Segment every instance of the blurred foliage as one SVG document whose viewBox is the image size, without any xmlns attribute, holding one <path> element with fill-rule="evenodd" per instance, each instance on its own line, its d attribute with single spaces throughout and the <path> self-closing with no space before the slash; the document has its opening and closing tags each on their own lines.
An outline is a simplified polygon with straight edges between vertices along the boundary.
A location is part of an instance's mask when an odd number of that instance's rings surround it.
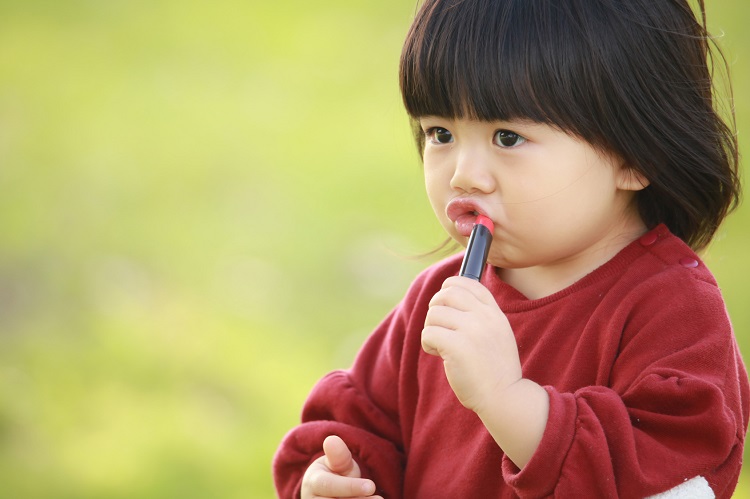
<svg viewBox="0 0 750 499">
<path fill-rule="evenodd" d="M 307 391 L 324 372 L 348 365 L 362 340 L 400 297 L 416 273 L 435 259 L 415 257 L 440 245 L 444 238 L 423 193 L 421 172 L 397 89 L 397 65 L 401 44 L 414 12 L 414 2 L 348 0 L 286 1 L 0 0 L 0 455 L 0 496 L 18 498 L 273 497 L 269 463 L 280 438 L 296 421 Z M 748 207 L 743 207 L 726 224 L 706 258 L 722 286 L 743 351 L 750 352 L 749 259 Z M 750 122 L 750 68 L 747 23 L 750 7 L 740 0 L 712 0 L 708 19 L 732 63 L 740 139 Z M 743 478 L 738 496 L 750 493 L 750 479 Z"/>
</svg>

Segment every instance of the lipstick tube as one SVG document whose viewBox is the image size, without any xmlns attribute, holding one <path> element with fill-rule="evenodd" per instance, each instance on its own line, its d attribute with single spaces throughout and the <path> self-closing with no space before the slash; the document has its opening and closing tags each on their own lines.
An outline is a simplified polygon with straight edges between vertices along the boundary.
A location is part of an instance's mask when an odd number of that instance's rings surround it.
<svg viewBox="0 0 750 499">
<path fill-rule="evenodd" d="M 491 220 L 487 216 L 479 215 L 470 235 L 466 251 L 460 270 L 459 275 L 465 277 L 480 281 L 482 275 L 486 266 L 487 259 L 492 240 L 494 230 L 494 226 Z"/>
</svg>

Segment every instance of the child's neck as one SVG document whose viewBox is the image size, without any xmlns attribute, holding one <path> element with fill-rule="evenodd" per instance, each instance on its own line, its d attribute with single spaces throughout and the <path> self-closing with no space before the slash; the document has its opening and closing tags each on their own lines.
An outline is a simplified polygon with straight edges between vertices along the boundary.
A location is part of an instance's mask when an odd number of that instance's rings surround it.
<svg viewBox="0 0 750 499">
<path fill-rule="evenodd" d="M 648 231 L 645 225 L 639 218 L 627 224 L 620 230 L 615 232 L 612 236 L 602 241 L 597 245 L 569 259 L 560 261 L 550 265 L 538 266 L 523 268 L 501 268 L 497 269 L 500 278 L 529 299 L 538 299 L 551 295 L 568 287 L 595 270 L 610 260 L 624 248 Z"/>
</svg>

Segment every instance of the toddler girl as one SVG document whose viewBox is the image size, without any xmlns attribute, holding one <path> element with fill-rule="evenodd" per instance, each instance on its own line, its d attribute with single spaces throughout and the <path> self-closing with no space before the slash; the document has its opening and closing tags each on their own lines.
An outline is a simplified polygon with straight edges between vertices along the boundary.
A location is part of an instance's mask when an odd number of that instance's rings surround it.
<svg viewBox="0 0 750 499">
<path fill-rule="evenodd" d="M 302 423 L 285 437 L 274 460 L 274 477 L 280 497 L 488 498 L 493 497 L 646 497 L 666 492 L 730 497 L 739 477 L 749 409 L 748 379 L 718 285 L 695 252 L 704 249 L 740 195 L 734 132 L 721 120 L 713 103 L 711 41 L 706 31 L 703 1 L 699 3 L 701 23 L 685 0 L 425 0 L 408 34 L 401 58 L 400 85 L 422 157 L 428 197 L 441 224 L 454 240 L 464 245 L 479 214 L 494 223 L 494 236 L 482 282 L 457 276 L 462 255 L 453 256 L 426 269 L 363 346 L 350 370 L 331 372 L 316 385 L 303 408 Z"/>
</svg>

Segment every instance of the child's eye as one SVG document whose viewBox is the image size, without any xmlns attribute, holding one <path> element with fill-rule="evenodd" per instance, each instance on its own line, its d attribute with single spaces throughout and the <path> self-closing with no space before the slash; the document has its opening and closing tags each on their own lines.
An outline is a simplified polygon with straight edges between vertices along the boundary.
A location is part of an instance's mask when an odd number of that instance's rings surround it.
<svg viewBox="0 0 750 499">
<path fill-rule="evenodd" d="M 433 127 L 425 130 L 425 136 L 432 142 L 438 144 L 447 144 L 453 142 L 453 138 L 452 133 L 448 130 L 444 128 L 440 127 Z"/>
<path fill-rule="evenodd" d="M 498 130 L 495 134 L 494 141 L 497 145 L 503 148 L 509 148 L 516 147 L 526 142 L 526 138 L 519 135 L 514 132 L 507 130 Z"/>
</svg>

